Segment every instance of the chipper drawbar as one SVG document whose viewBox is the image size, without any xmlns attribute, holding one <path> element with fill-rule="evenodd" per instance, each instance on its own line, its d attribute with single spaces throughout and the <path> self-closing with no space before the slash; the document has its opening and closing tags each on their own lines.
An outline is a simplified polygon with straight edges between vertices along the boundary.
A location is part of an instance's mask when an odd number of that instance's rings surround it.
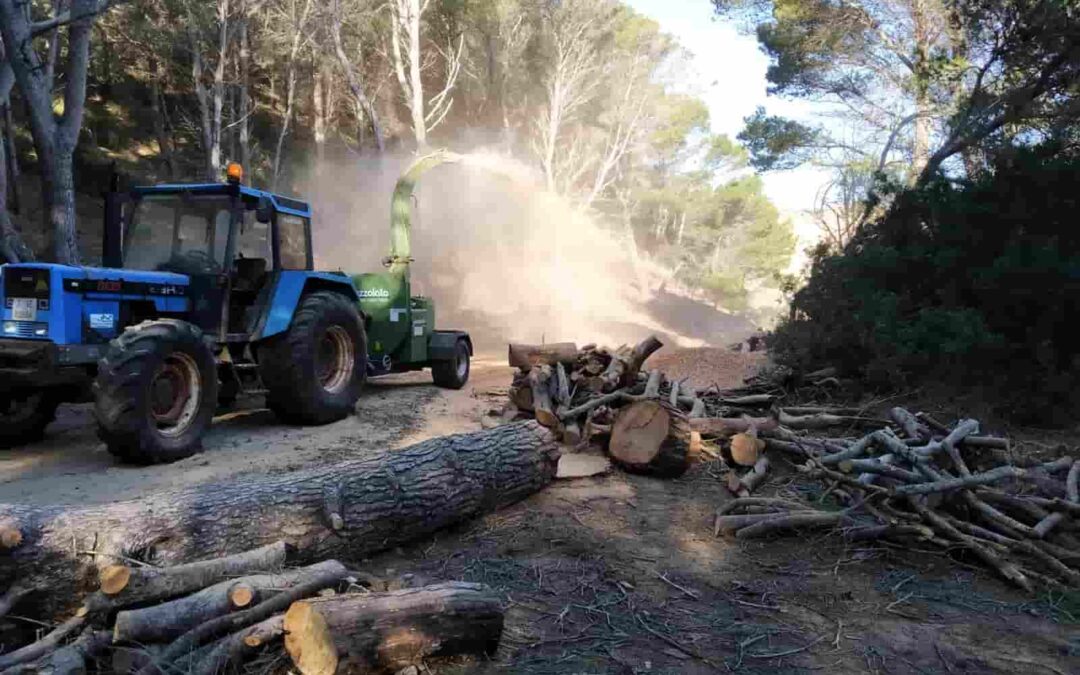
<svg viewBox="0 0 1080 675">
<path fill-rule="evenodd" d="M 355 275 L 314 271 L 310 204 L 243 185 L 241 166 L 230 164 L 225 183 L 154 185 L 118 192 L 116 184 L 106 197 L 102 268 L 28 262 L 0 266 L 2 310 L 0 325 L 0 445 L 8 447 L 40 437 L 61 402 L 93 400 L 99 433 L 111 453 L 126 461 L 143 464 L 173 461 L 195 453 L 219 403 L 229 405 L 240 393 L 265 393 L 267 404 L 284 422 L 322 425 L 352 413 L 367 376 L 431 367 L 436 385 L 460 389 L 468 379 L 472 343 L 466 332 L 434 330 L 434 306 L 430 299 L 411 296 L 408 249 L 408 200 L 415 178 L 407 172 L 395 193 L 393 215 L 395 243 L 385 273 Z M 404 194 L 405 212 L 400 212 L 400 194 Z"/>
</svg>

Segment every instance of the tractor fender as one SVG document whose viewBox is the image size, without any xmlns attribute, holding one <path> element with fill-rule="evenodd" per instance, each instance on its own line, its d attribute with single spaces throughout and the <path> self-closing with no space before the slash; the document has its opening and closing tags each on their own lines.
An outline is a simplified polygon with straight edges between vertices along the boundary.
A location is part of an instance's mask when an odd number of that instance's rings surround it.
<svg viewBox="0 0 1080 675">
<path fill-rule="evenodd" d="M 450 360 L 456 357 L 455 347 L 458 340 L 465 340 L 470 356 L 474 353 L 470 335 L 466 331 L 449 330 L 436 330 L 431 333 L 428 345 L 428 355 L 429 361 L 439 361 Z"/>
<path fill-rule="evenodd" d="M 329 290 L 340 293 L 359 306 L 359 296 L 349 277 L 343 274 L 289 270 L 277 272 L 272 282 L 268 301 L 262 309 L 251 338 L 252 342 L 285 332 L 289 327 L 299 302 L 303 296 L 315 291 Z"/>
</svg>

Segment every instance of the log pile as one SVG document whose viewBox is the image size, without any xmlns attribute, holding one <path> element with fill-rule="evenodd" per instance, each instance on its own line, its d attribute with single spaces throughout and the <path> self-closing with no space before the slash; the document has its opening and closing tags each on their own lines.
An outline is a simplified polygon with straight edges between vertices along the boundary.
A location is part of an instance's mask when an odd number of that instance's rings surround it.
<svg viewBox="0 0 1080 675">
<path fill-rule="evenodd" d="M 696 448 L 687 420 L 690 416 L 704 412 L 704 404 L 688 389 L 680 391 L 679 383 L 666 381 L 660 371 L 642 372 L 642 364 L 663 345 L 656 337 L 649 337 L 634 347 L 624 346 L 617 349 L 587 345 L 579 349 L 572 342 L 541 345 L 510 344 L 508 363 L 518 368 L 508 392 L 511 406 L 557 433 L 565 445 L 580 449 L 592 446 L 601 447 L 616 464 L 630 471 L 670 477 L 684 473 Z"/>
<path fill-rule="evenodd" d="M 732 479 L 729 486 L 737 497 L 720 507 L 715 518 L 715 534 L 747 539 L 814 528 L 836 528 L 850 541 L 888 539 L 908 545 L 933 546 L 984 564 L 1021 589 L 1080 587 L 1080 461 L 1067 456 L 1050 461 L 1017 462 L 1007 452 L 1008 440 L 978 435 L 979 422 L 967 418 L 949 427 L 924 414 L 913 414 L 900 407 L 890 410 L 890 420 L 858 436 L 830 437 L 806 434 L 829 428 L 873 426 L 875 421 L 843 411 L 776 409 L 774 417 L 731 423 L 733 447 L 744 426 L 752 426 L 760 443 L 744 442 L 745 462 L 762 450 L 748 474 Z M 800 501 L 750 496 L 768 465 L 768 453 L 780 453 L 796 461 L 797 471 L 820 482 L 842 507 L 829 512 Z M 729 425 L 715 420 L 701 420 L 711 432 Z"/>
<path fill-rule="evenodd" d="M 503 616 L 499 598 L 485 585 L 457 582 L 393 590 L 368 588 L 381 583 L 331 560 L 297 568 L 283 568 L 290 548 L 282 541 L 266 546 L 227 557 L 164 568 L 109 566 L 101 570 L 98 589 L 75 614 L 36 642 L 0 655 L 0 673 L 46 673 L 71 675 L 91 671 L 152 675 L 173 672 L 209 675 L 235 670 L 248 661 L 286 656 L 302 675 L 331 675 L 342 665 L 355 672 L 381 672 L 407 667 L 431 656 L 462 655 L 491 656 L 502 634 Z"/>
<path fill-rule="evenodd" d="M 306 614 L 308 640 L 297 647 L 325 666 L 330 644 L 353 661 L 386 667 L 421 654 L 470 653 L 497 640 L 495 611 L 498 605 L 484 588 L 455 585 L 362 600 L 314 598 L 331 588 L 340 593 L 360 574 L 349 572 L 332 558 L 354 559 L 426 536 L 437 530 L 525 498 L 547 485 L 554 477 L 560 450 L 552 433 L 535 422 L 525 421 L 478 432 L 437 438 L 405 448 L 282 475 L 240 477 L 235 481 L 152 494 L 136 500 L 97 505 L 39 506 L 0 504 L 0 580 L 8 590 L 0 597 L 0 617 L 10 611 L 60 622 L 50 633 L 16 650 L 5 635 L 7 652 L 0 654 L 0 672 L 82 672 L 88 659 L 110 648 L 138 646 L 154 659 L 121 670 L 148 673 L 190 658 L 180 671 L 214 672 L 209 665 L 242 661 L 255 648 L 288 632 L 288 610 L 300 599 L 317 603 L 315 614 Z M 328 672 L 299 666 L 301 673 Z M 474 625 L 477 632 L 457 625 L 461 621 Z M 330 632 L 317 635 L 321 620 Z"/>
</svg>

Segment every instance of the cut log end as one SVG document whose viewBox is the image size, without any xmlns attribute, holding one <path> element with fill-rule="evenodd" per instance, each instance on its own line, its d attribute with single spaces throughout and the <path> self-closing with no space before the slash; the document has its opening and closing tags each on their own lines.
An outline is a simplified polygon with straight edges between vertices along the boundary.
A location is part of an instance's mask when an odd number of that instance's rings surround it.
<svg viewBox="0 0 1080 675">
<path fill-rule="evenodd" d="M 0 546 L 6 549 L 12 549 L 17 547 L 23 542 L 23 535 L 19 529 L 10 527 L 0 528 Z"/>
<path fill-rule="evenodd" d="M 757 461 L 765 447 L 765 442 L 755 436 L 751 433 L 738 433 L 731 437 L 731 453 L 733 461 L 742 466 L 753 466 Z"/>
<path fill-rule="evenodd" d="M 244 583 L 238 583 L 229 591 L 229 597 L 232 605 L 236 608 L 242 608 L 251 604 L 255 597 L 255 589 L 249 585 Z"/>
<path fill-rule="evenodd" d="M 101 570 L 99 578 L 100 580 L 100 590 L 107 595 L 116 595 L 126 588 L 131 578 L 131 571 L 129 567 L 122 565 L 111 565 Z"/>
<path fill-rule="evenodd" d="M 293 602 L 284 616 L 285 648 L 297 669 L 303 675 L 334 675 L 338 664 L 338 653 L 331 633 L 324 618 L 308 601 Z"/>
</svg>

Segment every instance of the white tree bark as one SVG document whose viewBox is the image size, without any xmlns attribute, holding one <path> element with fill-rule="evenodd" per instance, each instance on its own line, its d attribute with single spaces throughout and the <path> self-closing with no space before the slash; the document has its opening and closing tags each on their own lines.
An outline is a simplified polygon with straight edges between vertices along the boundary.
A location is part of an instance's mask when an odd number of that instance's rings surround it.
<svg viewBox="0 0 1080 675">
<path fill-rule="evenodd" d="M 379 116 L 365 89 L 361 80 L 345 50 L 341 34 L 342 15 L 341 15 L 340 0 L 333 0 L 330 28 L 338 63 L 345 75 L 356 106 L 367 118 L 371 126 L 378 153 L 382 153 L 385 148 L 383 132 Z"/>
<path fill-rule="evenodd" d="M 273 164 L 272 189 L 276 190 L 280 174 L 280 165 L 285 141 L 290 129 L 295 99 L 297 57 L 306 33 L 308 21 L 312 7 L 312 0 L 304 0 L 303 5 L 299 5 L 297 0 L 291 0 L 288 20 L 291 25 L 290 48 L 287 58 L 286 71 L 286 107 L 276 145 Z"/>
<path fill-rule="evenodd" d="M 427 148 L 427 134 L 438 126 L 445 118 L 453 104 L 452 92 L 461 69 L 461 59 L 464 46 L 464 35 L 460 37 L 457 47 L 450 43 L 445 51 L 439 50 L 445 69 L 443 89 L 425 101 L 422 77 L 423 68 L 421 46 L 422 16 L 431 0 L 393 0 L 390 4 L 392 20 L 391 33 L 391 53 L 394 71 L 410 114 L 412 128 L 418 152 Z"/>
</svg>

